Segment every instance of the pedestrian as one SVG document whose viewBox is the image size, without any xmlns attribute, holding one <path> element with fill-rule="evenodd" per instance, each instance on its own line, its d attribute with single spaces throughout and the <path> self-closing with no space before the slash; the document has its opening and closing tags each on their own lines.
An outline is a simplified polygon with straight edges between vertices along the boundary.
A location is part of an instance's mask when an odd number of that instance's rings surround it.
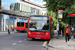
<svg viewBox="0 0 75 50">
<path fill-rule="evenodd" d="M 72 33 L 74 30 L 74 25 L 72 28 Z"/>
<path fill-rule="evenodd" d="M 64 29 L 65 27 L 63 25 L 62 30 L 62 36 L 64 36 Z"/>
<path fill-rule="evenodd" d="M 69 24 L 66 24 L 65 33 L 64 31 L 65 36 L 65 40 L 66 42 L 69 41 L 69 37 L 70 31 Z"/>
<path fill-rule="evenodd" d="M 70 26 L 70 29 L 69 40 L 72 36 L 72 26 Z"/>
<path fill-rule="evenodd" d="M 8 27 L 8 35 L 10 35 L 10 29 Z"/>
<path fill-rule="evenodd" d="M 59 30 L 59 35 L 61 35 L 61 25 L 60 23 Z"/>
<path fill-rule="evenodd" d="M 12 31 L 14 31 L 14 27 L 12 27 Z"/>
<path fill-rule="evenodd" d="M 72 34 L 75 39 L 75 34 L 74 36 L 75 30 L 75 24 L 72 28 Z"/>
<path fill-rule="evenodd" d="M 12 26 L 10 26 L 11 30 L 12 32 Z"/>
</svg>

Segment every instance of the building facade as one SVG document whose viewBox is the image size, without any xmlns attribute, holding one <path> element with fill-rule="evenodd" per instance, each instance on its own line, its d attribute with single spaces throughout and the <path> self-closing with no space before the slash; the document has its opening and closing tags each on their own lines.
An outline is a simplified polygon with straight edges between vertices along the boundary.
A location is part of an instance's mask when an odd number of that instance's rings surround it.
<svg viewBox="0 0 75 50">
<path fill-rule="evenodd" d="M 30 0 L 21 0 L 16 3 L 11 3 L 10 6 L 10 10 L 12 11 L 16 11 L 23 12 L 27 15 L 45 15 L 45 12 L 42 10 L 44 10 L 42 5 L 37 3 Z M 16 29 L 16 23 L 19 22 L 27 22 L 28 19 L 24 17 L 17 17 L 15 16 L 2 14 L 1 17 L 1 31 L 7 31 L 8 28 L 15 27 Z"/>
<path fill-rule="evenodd" d="M 16 11 L 25 12 L 28 16 L 28 14 L 31 15 L 42 15 L 43 11 L 42 10 L 42 5 L 31 1 L 29 0 L 30 1 L 26 0 L 21 0 L 20 3 L 13 3 L 10 5 L 10 9 Z"/>
</svg>

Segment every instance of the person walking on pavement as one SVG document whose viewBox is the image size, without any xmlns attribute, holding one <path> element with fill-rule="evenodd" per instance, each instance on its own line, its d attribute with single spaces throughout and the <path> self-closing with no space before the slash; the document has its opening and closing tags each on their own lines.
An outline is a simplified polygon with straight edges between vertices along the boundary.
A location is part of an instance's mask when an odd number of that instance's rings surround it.
<svg viewBox="0 0 75 50">
<path fill-rule="evenodd" d="M 12 31 L 14 31 L 14 27 L 12 27 Z"/>
<path fill-rule="evenodd" d="M 10 29 L 8 27 L 8 35 L 10 35 Z"/>
<path fill-rule="evenodd" d="M 69 39 L 71 39 L 72 35 L 72 26 L 70 26 L 70 30 Z"/>
<path fill-rule="evenodd" d="M 66 42 L 70 40 L 69 39 L 70 29 L 68 24 L 66 24 L 65 33 L 64 31 L 65 37 Z"/>
<path fill-rule="evenodd" d="M 61 25 L 60 23 L 59 30 L 59 35 L 61 35 Z"/>
<path fill-rule="evenodd" d="M 62 28 L 62 36 L 64 36 L 64 25 Z"/>
</svg>

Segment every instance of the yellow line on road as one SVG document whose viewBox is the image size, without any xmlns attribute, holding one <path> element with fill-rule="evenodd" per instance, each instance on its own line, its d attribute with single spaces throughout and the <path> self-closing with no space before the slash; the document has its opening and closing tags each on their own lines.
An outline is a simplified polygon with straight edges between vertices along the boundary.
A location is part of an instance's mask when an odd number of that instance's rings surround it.
<svg viewBox="0 0 75 50">
<path fill-rule="evenodd" d="M 42 46 L 45 46 L 47 43 L 47 41 L 45 41 Z"/>
<path fill-rule="evenodd" d="M 11 44 L 14 45 L 16 45 L 16 43 Z"/>
</svg>

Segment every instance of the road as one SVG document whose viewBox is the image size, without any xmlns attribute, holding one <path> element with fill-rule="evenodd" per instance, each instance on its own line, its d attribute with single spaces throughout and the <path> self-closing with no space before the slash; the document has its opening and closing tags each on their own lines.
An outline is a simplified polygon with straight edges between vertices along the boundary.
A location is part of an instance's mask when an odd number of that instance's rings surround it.
<svg viewBox="0 0 75 50">
<path fill-rule="evenodd" d="M 11 33 L 11 35 L 8 35 L 7 32 L 0 32 L 0 50 L 47 50 L 42 46 L 43 44 L 46 40 L 32 40 L 27 38 L 27 33 L 23 33 L 15 32 Z"/>
</svg>

